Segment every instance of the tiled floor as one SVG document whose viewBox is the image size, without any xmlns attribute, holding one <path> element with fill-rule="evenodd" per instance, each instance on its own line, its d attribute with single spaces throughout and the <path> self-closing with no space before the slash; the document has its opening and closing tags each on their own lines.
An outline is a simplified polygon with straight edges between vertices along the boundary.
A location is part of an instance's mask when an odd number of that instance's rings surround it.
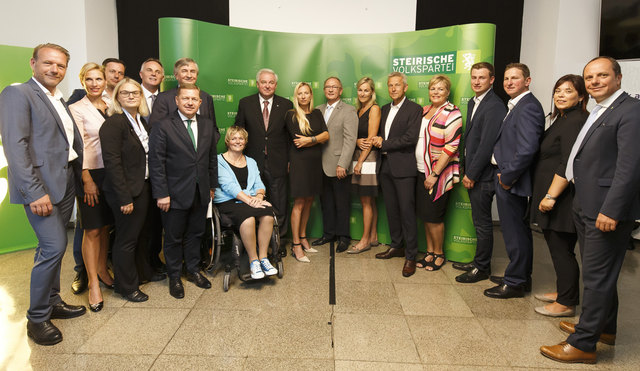
<svg viewBox="0 0 640 371">
<path fill-rule="evenodd" d="M 63 332 L 64 342 L 52 347 L 40 347 L 27 339 L 25 314 L 28 304 L 28 285 L 33 251 L 0 255 L 0 370 L 149 370 L 243 370 L 266 369 L 285 370 L 430 370 L 591 369 L 640 370 L 640 285 L 640 251 L 628 252 L 619 283 L 620 307 L 618 340 L 615 347 L 598 344 L 598 364 L 592 366 L 559 364 L 539 355 L 539 345 L 558 343 L 567 337 L 557 327 L 559 321 L 537 315 L 532 309 L 539 304 L 531 295 L 521 299 L 496 300 L 483 297 L 482 290 L 492 285 L 488 281 L 467 285 L 456 283 L 454 277 L 459 273 L 448 264 L 437 272 L 419 271 L 409 279 L 401 276 L 402 259 L 374 260 L 375 253 L 382 250 L 382 246 L 360 255 L 336 254 L 336 306 L 329 305 L 329 253 L 326 245 L 318 254 L 310 254 L 311 264 L 298 263 L 289 256 L 285 260 L 285 273 L 282 279 L 273 278 L 263 283 L 242 284 L 235 278 L 229 292 L 222 292 L 222 274 L 212 277 L 213 289 L 203 290 L 185 281 L 186 298 L 178 301 L 169 295 L 166 281 L 144 285 L 142 289 L 151 297 L 146 303 L 129 303 L 105 289 L 105 309 L 74 319 L 53 321 Z M 552 290 L 555 276 L 545 244 L 539 234 L 534 234 L 535 246 L 533 292 Z M 62 298 L 72 304 L 87 304 L 87 295 L 74 296 L 69 289 L 73 276 L 70 247 L 63 261 Z M 496 245 L 493 264 L 494 273 L 501 274 L 507 263 L 500 233 L 496 228 Z"/>
</svg>

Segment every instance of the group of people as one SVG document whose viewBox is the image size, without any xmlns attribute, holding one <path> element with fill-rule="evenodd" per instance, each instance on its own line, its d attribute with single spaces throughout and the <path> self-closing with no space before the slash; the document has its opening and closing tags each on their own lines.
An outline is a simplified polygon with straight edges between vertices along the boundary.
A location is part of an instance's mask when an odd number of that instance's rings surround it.
<svg viewBox="0 0 640 371">
<path fill-rule="evenodd" d="M 535 295 L 547 304 L 535 310 L 547 316 L 574 316 L 579 297 L 579 270 L 574 251 L 576 240 L 581 250 L 584 287 L 580 323 L 561 322 L 559 327 L 571 334 L 565 343 L 540 348 L 543 355 L 562 362 L 596 362 L 595 343 L 615 343 L 617 304 L 616 283 L 634 220 L 640 217 L 640 148 L 632 142 L 640 135 L 640 103 L 620 90 L 621 67 L 613 58 L 597 57 L 586 65 L 582 75 L 565 75 L 555 84 L 552 123 L 546 131 L 543 107 L 529 90 L 531 78 L 527 65 L 512 62 L 505 69 L 503 86 L 510 98 L 507 107 L 492 89 L 496 74 L 491 63 L 479 62 L 471 66 L 471 87 L 476 96 L 469 100 L 465 129 L 459 108 L 449 101 L 452 83 L 446 75 L 434 75 L 429 82 L 429 105 L 424 108 L 407 98 L 407 76 L 396 71 L 386 81 L 391 102 L 381 107 L 376 102 L 375 84 L 369 76 L 358 80 L 356 108 L 342 101 L 343 83 L 334 75 L 324 80 L 325 103 L 315 107 L 311 85 L 298 82 L 291 101 L 275 94 L 279 76 L 270 68 L 257 71 L 257 93 L 240 100 L 234 125 L 225 132 L 225 153 L 217 154 L 216 145 L 220 137 L 211 96 L 197 87 L 198 65 L 193 59 L 181 58 L 173 65 L 178 87 L 159 93 L 164 71 L 160 60 L 150 58 L 140 66 L 142 85 L 124 75 L 125 63 L 115 58 L 83 65 L 79 76 L 85 92 L 68 109 L 57 86 L 64 77 L 70 54 L 60 45 L 44 44 L 35 47 L 31 61 L 33 78 L 23 84 L 6 88 L 0 96 L 0 128 L 8 164 L 11 202 L 22 204 L 39 241 L 31 278 L 31 299 L 26 332 L 37 344 L 50 345 L 62 341 L 62 335 L 50 320 L 84 315 L 85 307 L 65 304 L 60 297 L 60 263 L 67 245 L 66 228 L 77 195 L 80 221 L 74 244 L 77 276 L 72 286 L 75 294 L 89 289 L 89 310 L 96 312 L 104 307 L 99 282 L 135 303 L 149 299 L 139 288 L 140 283 L 168 278 L 170 295 L 183 299 L 182 272 L 201 289 L 212 285 L 200 271 L 200 246 L 210 201 L 234 223 L 249 256 L 252 279 L 278 274 L 266 255 L 275 222 L 284 236 L 291 225 L 292 257 L 306 263 L 315 246 L 336 242 L 336 251 L 358 254 L 378 245 L 376 195 L 382 189 L 392 243 L 375 258 L 405 257 L 402 276 L 411 277 L 418 267 L 435 272 L 447 262 L 443 249 L 444 222 L 450 189 L 461 180 L 469 195 L 478 244 L 473 262 L 452 264 L 463 272 L 455 280 L 467 284 L 489 279 L 497 285 L 484 291 L 486 297 L 504 299 L 522 296 L 531 289 L 533 245 L 529 220 L 543 230 L 557 274 L 557 291 Z M 509 261 L 504 276 L 491 276 L 493 237 L 491 206 L 495 194 Z M 358 194 L 363 208 L 363 237 L 354 245 L 350 245 L 350 193 Z M 305 234 L 314 197 L 321 196 L 323 236 L 310 244 Z M 424 222 L 428 253 L 418 260 L 417 216 Z M 110 235 L 114 235 L 112 258 L 114 278 L 107 268 Z M 590 96 L 598 103 L 590 114 L 585 110 Z M 288 215 L 289 195 L 295 200 Z"/>
</svg>

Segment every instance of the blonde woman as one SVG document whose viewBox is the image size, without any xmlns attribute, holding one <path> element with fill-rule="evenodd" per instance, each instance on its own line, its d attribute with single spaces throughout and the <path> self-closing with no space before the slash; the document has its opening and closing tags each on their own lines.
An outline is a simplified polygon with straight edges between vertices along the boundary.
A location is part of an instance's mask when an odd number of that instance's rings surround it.
<svg viewBox="0 0 640 371">
<path fill-rule="evenodd" d="M 289 175 L 291 196 L 295 199 L 291 214 L 292 240 L 292 254 L 299 262 L 310 262 L 303 251 L 312 249 L 306 238 L 306 228 L 309 217 L 311 205 L 315 196 L 320 194 L 322 190 L 322 149 L 319 145 L 329 140 L 329 134 L 321 112 L 313 107 L 313 93 L 309 84 L 302 82 L 295 87 L 294 94 L 294 109 L 287 112 L 285 119 L 288 131 L 293 142 L 289 154 L 290 170 Z"/>
</svg>

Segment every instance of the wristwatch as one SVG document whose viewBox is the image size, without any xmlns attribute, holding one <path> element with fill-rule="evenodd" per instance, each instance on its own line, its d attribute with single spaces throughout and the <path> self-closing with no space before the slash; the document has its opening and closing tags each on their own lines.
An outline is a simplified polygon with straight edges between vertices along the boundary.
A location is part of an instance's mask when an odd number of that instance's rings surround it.
<svg viewBox="0 0 640 371">
<path fill-rule="evenodd" d="M 544 198 L 552 200 L 554 200 L 555 202 L 556 198 L 557 197 L 552 197 L 551 195 L 547 193 Z"/>
</svg>

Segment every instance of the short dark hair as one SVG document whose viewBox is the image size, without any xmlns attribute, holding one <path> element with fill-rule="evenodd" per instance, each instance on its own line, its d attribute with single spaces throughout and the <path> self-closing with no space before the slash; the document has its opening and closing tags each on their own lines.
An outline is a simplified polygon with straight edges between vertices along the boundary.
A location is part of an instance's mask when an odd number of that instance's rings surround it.
<svg viewBox="0 0 640 371">
<path fill-rule="evenodd" d="M 586 69 L 586 65 L 590 64 L 590 63 L 599 59 L 604 59 L 610 61 L 612 65 L 613 70 L 615 74 L 615 76 L 619 76 L 622 75 L 621 69 L 620 65 L 617 60 L 611 57 L 607 56 L 598 56 L 589 61 L 585 66 Z M 584 74 L 584 68 L 583 70 L 583 76 Z"/>
<path fill-rule="evenodd" d="M 578 94 L 582 99 L 579 103 L 580 108 L 584 112 L 586 112 L 586 109 L 589 98 L 589 94 L 587 93 L 583 77 L 578 75 L 572 74 L 568 74 L 561 77 L 555 84 L 552 91 L 552 97 L 555 93 L 555 90 L 561 85 L 566 82 L 571 83 Z M 554 108 L 552 114 L 551 119 L 553 119 L 560 114 L 559 110 L 554 103 Z"/>
<path fill-rule="evenodd" d="M 115 58 L 107 58 L 103 60 L 102 65 L 102 66 L 106 68 L 107 64 L 110 63 L 117 63 L 123 65 L 123 66 L 126 70 L 126 66 L 125 62 L 119 59 Z"/>
<path fill-rule="evenodd" d="M 141 69 L 140 70 L 141 72 L 143 68 L 146 63 L 150 62 L 154 62 L 159 64 L 164 71 L 164 68 L 160 60 L 156 58 L 150 57 L 151 58 L 147 58 L 141 65 Z"/>
<path fill-rule="evenodd" d="M 70 58 L 70 54 L 68 50 L 61 46 L 57 44 L 51 43 L 43 43 L 45 44 L 40 44 L 38 45 L 34 48 L 32 56 L 34 60 L 37 60 L 38 58 L 39 51 L 44 48 L 47 48 L 54 49 L 66 55 L 67 61 L 67 65 L 68 65 Z"/>
<path fill-rule="evenodd" d="M 520 69 L 523 74 L 525 79 L 530 77 L 530 71 L 527 65 L 522 63 L 509 63 L 505 68 L 505 72 L 510 69 L 515 68 Z"/>
<path fill-rule="evenodd" d="M 477 69 L 487 69 L 489 72 L 490 77 L 494 77 L 495 75 L 495 69 L 493 65 L 491 63 L 487 62 L 478 62 L 474 64 L 473 64 L 471 68 L 471 70 Z"/>
<path fill-rule="evenodd" d="M 184 90 L 198 90 L 198 96 L 200 92 L 200 88 L 197 85 L 193 84 L 185 84 L 183 85 L 178 85 L 176 93 L 176 96 L 180 95 L 181 91 Z"/>
</svg>

